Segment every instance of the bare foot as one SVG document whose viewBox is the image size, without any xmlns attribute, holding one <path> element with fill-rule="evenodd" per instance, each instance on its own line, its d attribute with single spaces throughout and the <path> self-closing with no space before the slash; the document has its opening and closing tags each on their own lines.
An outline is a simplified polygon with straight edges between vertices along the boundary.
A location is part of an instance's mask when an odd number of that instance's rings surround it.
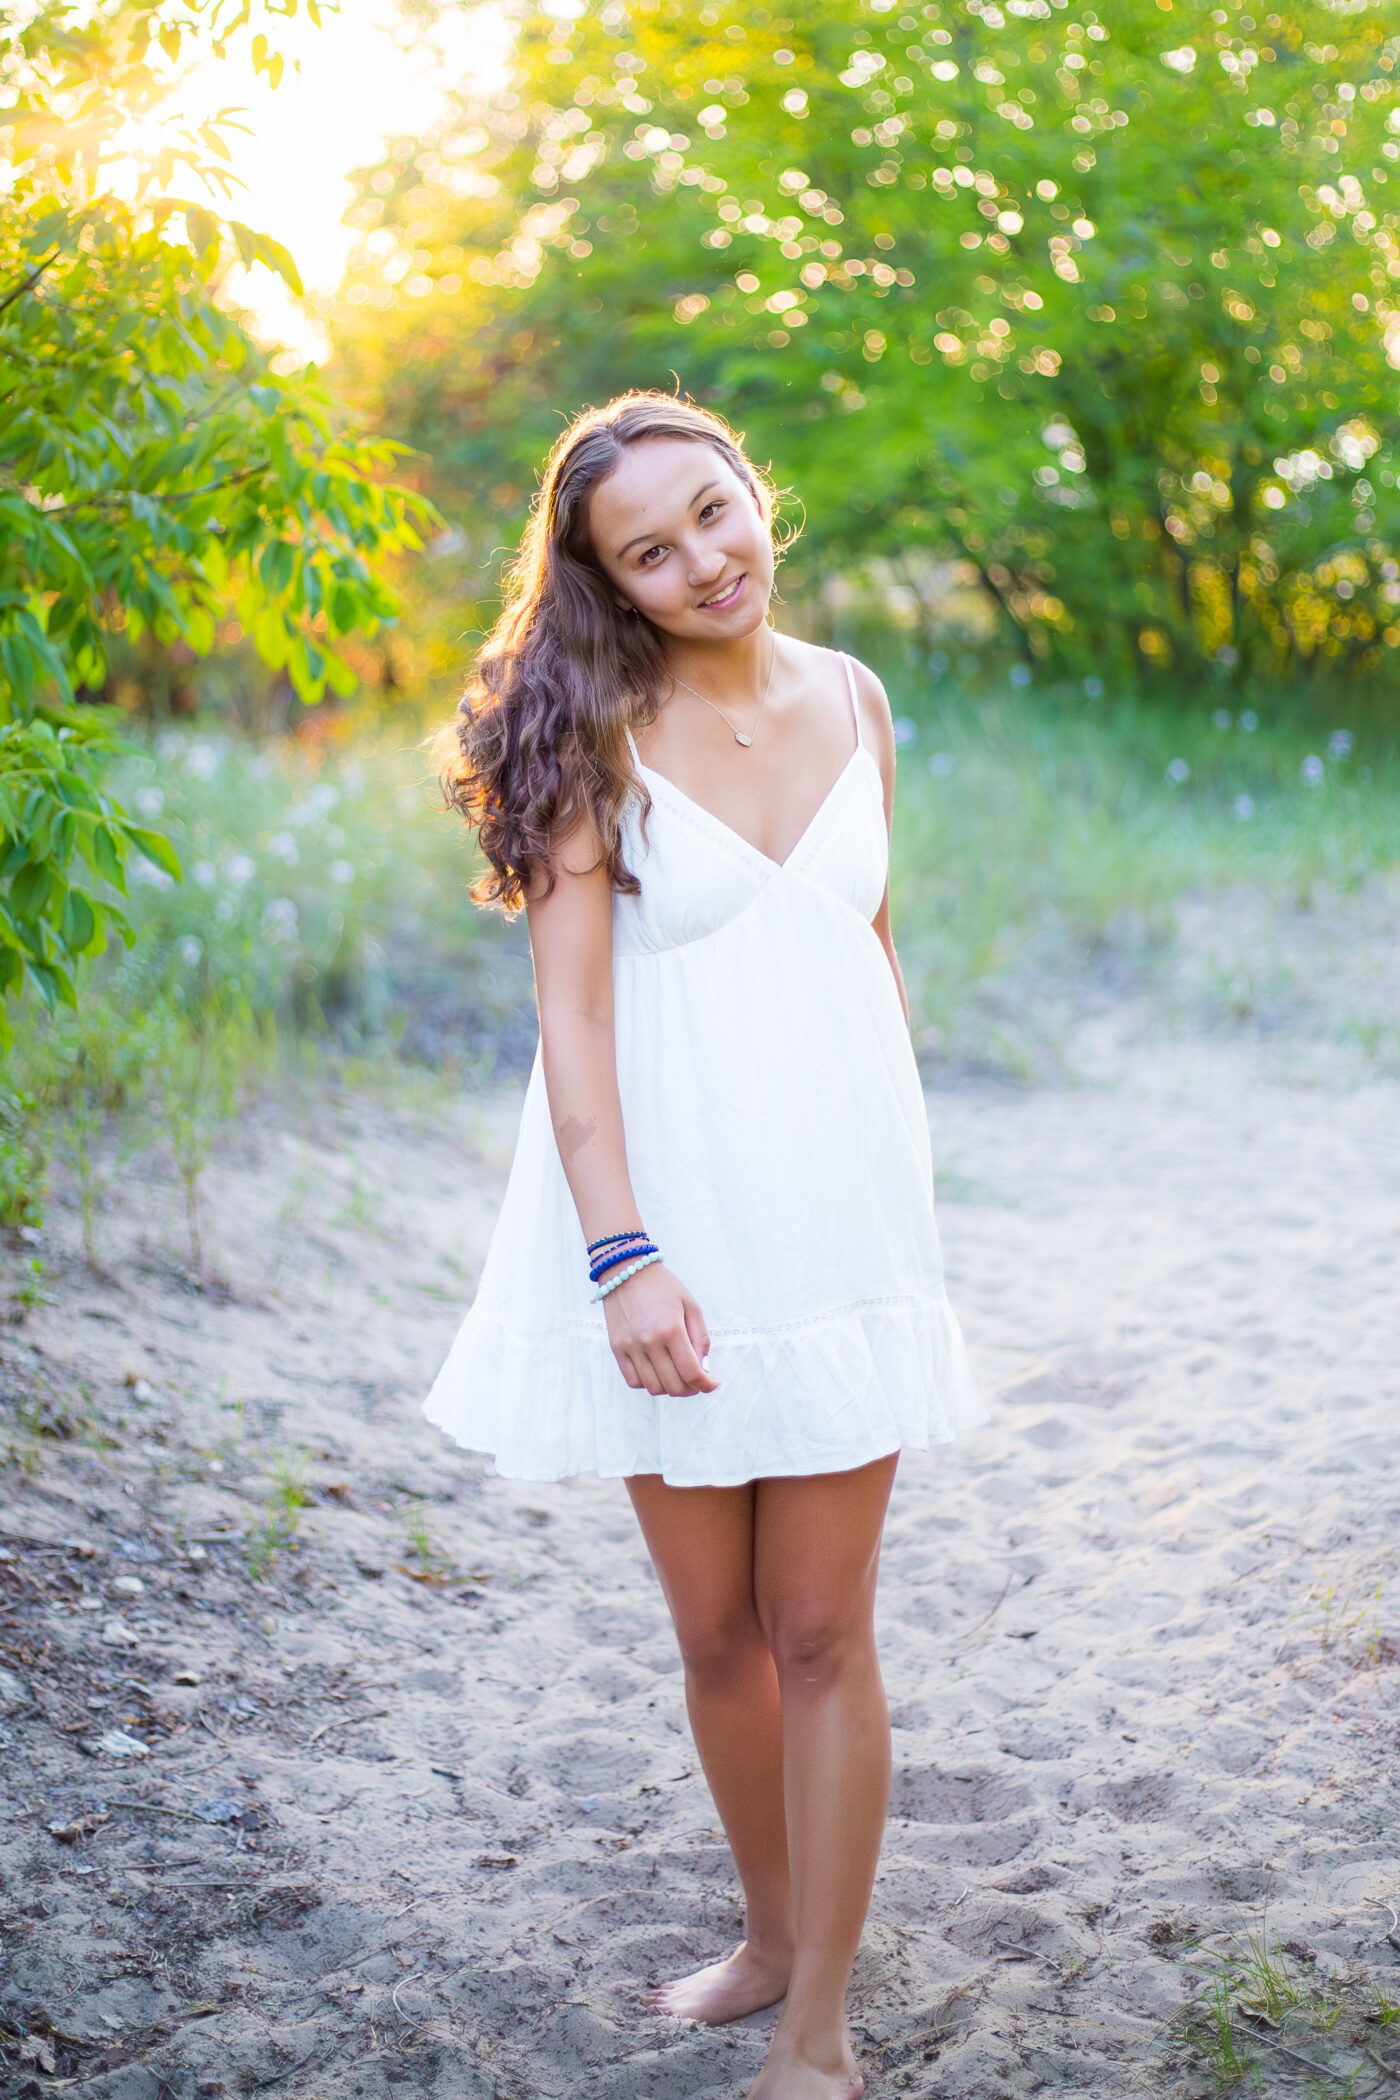
<svg viewBox="0 0 1400 2100">
<path fill-rule="evenodd" d="M 791 1957 L 764 1956 L 744 1942 L 726 1959 L 664 1985 L 651 1994 L 651 2005 L 674 2016 L 719 2025 L 741 2018 L 779 2002 L 787 1991 Z"/>
<path fill-rule="evenodd" d="M 748 2100 L 860 2100 L 865 2091 L 865 2081 L 857 2068 L 848 2041 L 843 2041 L 835 2053 L 846 2061 L 835 2068 L 820 2067 L 799 2051 L 783 2045 L 777 2038 L 757 2082 L 750 2090 Z"/>
</svg>

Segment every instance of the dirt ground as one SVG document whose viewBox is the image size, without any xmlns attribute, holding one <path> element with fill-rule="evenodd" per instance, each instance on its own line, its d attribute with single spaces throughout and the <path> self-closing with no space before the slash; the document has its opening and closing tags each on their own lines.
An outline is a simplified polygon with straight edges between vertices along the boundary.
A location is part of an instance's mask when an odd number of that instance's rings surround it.
<svg viewBox="0 0 1400 2100">
<path fill-rule="evenodd" d="M 41 1237 L 4 1252 L 0 1338 L 0 2091 L 135 2100 L 274 2093 L 291 2099 L 730 2100 L 747 2090 L 775 2016 L 705 2032 L 648 2013 L 643 1985 L 722 1951 L 739 1933 L 736 1889 L 688 1735 L 669 1625 L 619 1483 L 500 1484 L 421 1421 L 419 1404 L 470 1293 L 508 1163 L 518 1096 L 448 1103 L 313 1089 L 263 1102 L 227 1135 L 206 1178 L 207 1272 L 191 1272 L 178 1185 L 158 1156 L 134 1160 L 116 1180 L 92 1271 L 64 1190 Z M 1130 1039 L 1088 1043 L 1078 1083 L 1027 1090 L 972 1083 L 929 1094 L 950 1282 L 995 1418 L 990 1430 L 903 1463 L 888 1531 L 880 1626 L 896 1736 L 893 1813 L 852 2004 L 871 2096 L 1206 2094 L 1231 2077 L 1215 2003 L 1264 2092 L 1394 2092 L 1400 2079 L 1400 1469 L 1400 1085 L 1262 1044 Z"/>
</svg>

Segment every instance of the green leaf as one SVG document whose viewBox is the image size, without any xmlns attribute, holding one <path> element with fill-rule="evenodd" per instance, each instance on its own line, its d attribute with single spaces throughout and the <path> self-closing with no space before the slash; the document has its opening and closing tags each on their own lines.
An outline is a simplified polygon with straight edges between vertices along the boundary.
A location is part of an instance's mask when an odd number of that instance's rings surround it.
<svg viewBox="0 0 1400 2100">
<path fill-rule="evenodd" d="M 127 838 L 147 860 L 177 881 L 183 880 L 183 871 L 178 857 L 169 839 L 159 832 L 133 824 L 128 820 L 123 820 L 123 828 Z"/>
<path fill-rule="evenodd" d="M 124 896 L 127 888 L 119 843 L 120 835 L 112 824 L 99 823 L 93 827 L 90 841 L 93 861 L 98 873 Z"/>
<path fill-rule="evenodd" d="M 217 246 L 220 232 L 219 223 L 212 213 L 198 206 L 186 204 L 185 211 L 186 226 L 193 246 L 200 254 Z"/>
<path fill-rule="evenodd" d="M 92 899 L 81 889 L 69 889 L 65 897 L 60 920 L 60 938 L 69 952 L 75 955 L 85 953 L 94 945 L 98 928 L 97 918 Z"/>
</svg>

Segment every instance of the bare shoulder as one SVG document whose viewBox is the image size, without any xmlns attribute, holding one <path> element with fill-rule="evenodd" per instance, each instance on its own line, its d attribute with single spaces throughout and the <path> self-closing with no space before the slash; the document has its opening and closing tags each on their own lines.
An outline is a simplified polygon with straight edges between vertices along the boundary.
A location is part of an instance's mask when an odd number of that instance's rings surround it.
<svg viewBox="0 0 1400 2100">
<path fill-rule="evenodd" d="M 892 802 L 896 763 L 896 748 L 890 703 L 882 681 L 869 667 L 853 657 L 851 661 L 861 722 L 862 738 L 876 759 L 884 781 L 887 805 Z"/>
<path fill-rule="evenodd" d="M 844 694 L 846 690 L 846 663 L 850 663 L 861 714 L 863 735 L 879 749 L 887 738 L 893 751 L 893 734 L 890 709 L 884 686 L 878 676 L 858 659 L 838 650 L 790 636 L 782 638 L 799 664 L 816 676 L 823 678 Z"/>
<path fill-rule="evenodd" d="M 554 834 L 549 843 L 547 873 L 544 867 L 539 868 L 527 890 L 527 903 L 534 905 L 606 873 L 606 857 L 599 832 L 591 814 L 585 806 L 567 828 Z"/>
</svg>

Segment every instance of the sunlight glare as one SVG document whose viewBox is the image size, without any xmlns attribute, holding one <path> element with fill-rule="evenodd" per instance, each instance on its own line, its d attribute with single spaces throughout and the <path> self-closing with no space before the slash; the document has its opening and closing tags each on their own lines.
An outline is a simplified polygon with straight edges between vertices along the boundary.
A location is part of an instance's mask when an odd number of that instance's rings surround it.
<svg viewBox="0 0 1400 2100">
<path fill-rule="evenodd" d="M 220 208 L 289 248 L 311 299 L 336 288 L 355 236 L 342 219 L 352 200 L 348 172 L 379 159 L 386 141 L 426 130 L 436 121 L 449 91 L 464 85 L 488 91 L 503 78 L 509 47 L 510 27 L 499 5 L 445 9 L 429 30 L 407 22 L 396 0 L 343 0 L 339 14 L 326 14 L 319 32 L 300 15 L 287 24 L 279 45 L 287 55 L 287 69 L 276 91 L 256 76 L 245 51 L 194 68 L 180 90 L 177 109 L 192 124 L 218 108 L 233 108 L 252 136 L 229 132 L 234 172 L 242 184 Z M 262 339 L 283 345 L 296 362 L 324 358 L 329 345 L 315 318 L 268 269 L 232 272 L 229 291 L 249 312 Z"/>
</svg>

